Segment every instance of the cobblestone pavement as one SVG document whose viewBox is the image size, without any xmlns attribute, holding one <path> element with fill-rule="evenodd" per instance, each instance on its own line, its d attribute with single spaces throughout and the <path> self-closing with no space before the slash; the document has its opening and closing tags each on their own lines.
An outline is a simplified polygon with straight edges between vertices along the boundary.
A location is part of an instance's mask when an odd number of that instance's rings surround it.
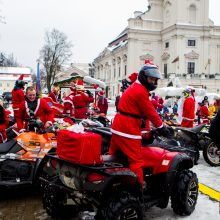
<svg viewBox="0 0 220 220">
<path fill-rule="evenodd" d="M 6 191 L 8 192 L 4 192 L 4 195 L 1 195 L 0 204 L 0 220 L 52 220 L 48 216 L 44 210 L 42 206 L 41 195 L 40 191 L 36 190 L 29 190 L 24 189 L 20 190 L 16 190 L 12 192 Z"/>
</svg>

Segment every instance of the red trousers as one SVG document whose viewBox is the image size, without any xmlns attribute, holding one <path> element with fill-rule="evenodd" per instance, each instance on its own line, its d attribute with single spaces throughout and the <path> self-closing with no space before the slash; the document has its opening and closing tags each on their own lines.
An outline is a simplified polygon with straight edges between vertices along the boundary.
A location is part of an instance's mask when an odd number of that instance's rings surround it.
<svg viewBox="0 0 220 220">
<path fill-rule="evenodd" d="M 181 127 L 193 128 L 194 121 L 192 120 L 185 120 L 183 119 L 181 123 Z"/>
<path fill-rule="evenodd" d="M 141 140 L 139 139 L 132 139 L 124 137 L 114 134 L 112 134 L 111 142 L 109 152 L 109 154 L 113 155 L 119 150 L 127 156 L 130 168 L 137 176 L 138 177 L 141 184 L 143 185 L 144 181 L 143 173 L 143 169 L 142 168 L 144 164 L 142 157 L 141 144 Z"/>
</svg>

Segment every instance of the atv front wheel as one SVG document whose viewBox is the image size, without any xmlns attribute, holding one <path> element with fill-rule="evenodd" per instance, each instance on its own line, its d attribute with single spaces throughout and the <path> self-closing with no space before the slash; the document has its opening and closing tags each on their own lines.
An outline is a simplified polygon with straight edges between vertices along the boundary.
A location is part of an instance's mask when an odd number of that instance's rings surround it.
<svg viewBox="0 0 220 220">
<path fill-rule="evenodd" d="M 185 170 L 178 173 L 172 190 L 171 199 L 171 206 L 176 214 L 183 216 L 190 215 L 194 210 L 197 202 L 198 192 L 198 180 L 196 174 L 189 170 Z"/>
<path fill-rule="evenodd" d="M 96 220 L 104 220 L 102 219 L 109 220 L 142 220 L 143 218 L 143 212 L 141 203 L 139 199 L 131 195 L 131 194 L 127 192 L 123 192 L 118 196 L 116 197 L 111 199 L 107 202 L 105 204 L 100 210 L 98 210 L 97 214 L 95 217 Z"/>
<path fill-rule="evenodd" d="M 218 149 L 214 142 L 210 142 L 210 143 L 204 146 L 203 153 L 204 160 L 210 165 L 213 166 L 220 166 L 220 156 L 215 153 Z"/>
</svg>

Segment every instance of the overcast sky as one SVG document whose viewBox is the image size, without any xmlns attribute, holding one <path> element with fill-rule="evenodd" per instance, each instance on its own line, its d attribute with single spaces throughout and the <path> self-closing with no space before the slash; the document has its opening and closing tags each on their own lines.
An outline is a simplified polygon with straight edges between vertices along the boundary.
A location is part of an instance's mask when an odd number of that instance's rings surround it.
<svg viewBox="0 0 220 220">
<path fill-rule="evenodd" d="M 8 54 L 13 53 L 18 62 L 24 66 L 28 66 L 36 69 L 36 61 L 39 56 L 39 52 L 43 45 L 45 31 L 54 28 L 65 33 L 74 46 L 72 49 L 73 54 L 71 62 L 91 62 L 104 48 L 111 41 L 127 26 L 127 19 L 133 16 L 133 12 L 137 10 L 142 11 L 147 11 L 148 0 L 61 0 L 0 0 L 0 15 L 5 17 L 6 24 L 0 24 L 0 50 Z M 216 25 L 220 25 L 220 0 L 210 0 L 210 5 L 209 9 L 210 13 L 209 17 L 213 20 Z"/>
</svg>

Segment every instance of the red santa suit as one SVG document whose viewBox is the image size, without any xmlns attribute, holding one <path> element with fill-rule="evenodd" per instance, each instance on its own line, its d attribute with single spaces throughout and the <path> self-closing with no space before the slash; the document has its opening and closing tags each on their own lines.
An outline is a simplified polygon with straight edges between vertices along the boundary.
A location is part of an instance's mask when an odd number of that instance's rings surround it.
<svg viewBox="0 0 220 220">
<path fill-rule="evenodd" d="M 192 128 L 193 126 L 194 121 L 195 117 L 195 100 L 193 96 L 191 96 L 186 98 L 185 99 L 183 105 L 182 115 L 182 119 L 181 126 L 184 127 Z"/>
<path fill-rule="evenodd" d="M 17 89 L 13 89 L 12 92 L 12 107 L 14 112 L 14 116 L 17 121 L 17 119 L 18 113 L 20 105 L 24 100 L 24 94 L 25 96 L 23 89 L 19 88 Z"/>
<path fill-rule="evenodd" d="M 106 97 L 104 97 L 104 91 L 99 91 L 98 94 L 98 100 L 97 107 L 99 108 L 99 112 L 102 113 L 106 114 L 105 115 L 107 114 L 108 106 L 108 102 Z"/>
<path fill-rule="evenodd" d="M 50 122 L 52 124 L 54 121 L 54 117 L 52 108 L 47 104 L 46 100 L 42 99 L 37 99 L 37 106 L 34 112 L 35 119 L 36 118 L 38 118 L 43 122 L 44 126 L 46 122 Z M 29 110 L 27 101 L 23 101 L 25 102 L 21 103 L 18 115 L 17 122 L 18 130 L 27 129 L 27 124 L 25 123 L 24 122 L 30 118 L 30 108 Z"/>
<path fill-rule="evenodd" d="M 75 92 L 73 92 L 67 96 L 64 100 L 64 107 L 63 114 L 73 116 L 74 114 L 73 98 L 75 96 Z"/>
<path fill-rule="evenodd" d="M 57 96 L 56 92 L 53 91 L 49 93 L 48 97 L 49 97 L 53 100 L 51 101 L 58 102 Z"/>
<path fill-rule="evenodd" d="M 2 106 L 3 110 L 2 108 L 3 112 L 3 115 L 0 116 L 1 117 L 0 122 L 0 143 L 5 143 L 7 140 L 6 130 L 8 126 L 9 122 L 8 117 L 8 113 Z"/>
<path fill-rule="evenodd" d="M 127 156 L 130 165 L 130 169 L 138 176 L 141 183 L 143 184 L 143 173 L 142 168 L 143 164 L 141 148 L 141 130 L 142 118 L 147 118 L 153 123 L 156 128 L 163 126 L 163 123 L 156 111 L 154 107 L 149 98 L 149 93 L 145 87 L 138 81 L 127 88 L 123 94 L 120 100 L 118 108 L 119 110 L 114 119 L 111 131 L 112 131 L 111 146 L 110 144 L 109 154 L 114 154 L 120 150 Z M 149 125 L 146 126 L 149 127 Z"/>
<path fill-rule="evenodd" d="M 74 106 L 75 116 L 76 119 L 86 119 L 88 116 L 85 114 L 88 113 L 89 102 L 90 103 L 91 103 L 95 100 L 94 99 L 93 97 L 89 97 L 88 95 L 81 91 L 73 97 L 72 101 Z"/>
<path fill-rule="evenodd" d="M 209 119 L 208 118 L 210 114 L 209 115 L 209 110 L 207 105 L 202 105 L 204 106 L 201 106 L 200 110 L 201 120 L 202 118 L 202 123 L 209 123 Z"/>
</svg>

